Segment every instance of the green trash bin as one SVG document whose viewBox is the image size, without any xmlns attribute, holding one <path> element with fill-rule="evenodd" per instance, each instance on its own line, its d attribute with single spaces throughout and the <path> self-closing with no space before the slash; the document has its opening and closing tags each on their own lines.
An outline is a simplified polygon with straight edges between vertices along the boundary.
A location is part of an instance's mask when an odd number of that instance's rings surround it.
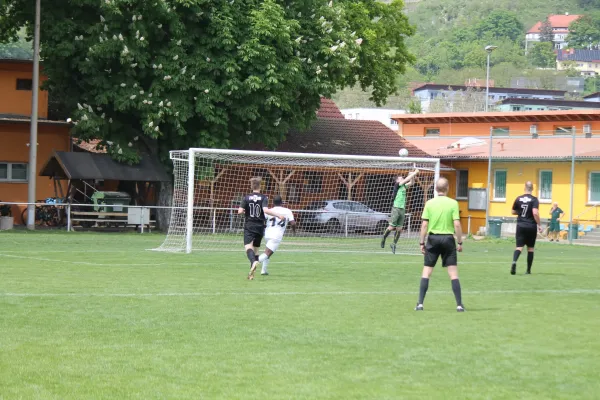
<svg viewBox="0 0 600 400">
<path fill-rule="evenodd" d="M 501 230 L 502 222 L 504 222 L 500 219 L 490 219 L 489 222 L 489 236 L 491 237 L 500 238 L 501 236 Z"/>
<path fill-rule="evenodd" d="M 568 238 L 573 239 L 578 239 L 579 225 L 576 223 L 572 223 L 574 224 L 569 225 Z"/>
</svg>

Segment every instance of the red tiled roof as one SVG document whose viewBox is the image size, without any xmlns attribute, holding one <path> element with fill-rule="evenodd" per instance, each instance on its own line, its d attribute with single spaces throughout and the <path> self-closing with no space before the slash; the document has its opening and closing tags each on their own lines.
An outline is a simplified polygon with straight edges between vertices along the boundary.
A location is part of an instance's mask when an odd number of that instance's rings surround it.
<svg viewBox="0 0 600 400">
<path fill-rule="evenodd" d="M 548 19 L 552 28 L 568 28 L 573 22 L 581 17 L 581 15 L 550 15 Z M 540 33 L 543 22 L 539 20 L 527 33 Z M 558 31 L 552 31 L 556 33 L 561 33 Z"/>
<path fill-rule="evenodd" d="M 556 160 L 569 161 L 571 157 L 572 137 L 528 138 L 503 138 L 497 137 L 493 139 L 492 158 L 496 160 Z M 464 149 L 448 148 L 449 145 L 460 139 L 456 138 L 428 138 L 424 139 L 417 138 L 409 140 L 412 144 L 432 156 L 443 160 L 477 159 L 486 161 L 489 157 L 489 143 L 488 138 L 480 138 L 486 143 L 481 146 L 462 148 Z M 600 160 L 600 137 L 586 138 L 580 135 L 576 140 L 576 159 Z"/>
<path fill-rule="evenodd" d="M 330 99 L 322 97 L 321 99 L 321 103 L 320 107 L 317 111 L 317 118 L 329 118 L 344 119 L 344 117 L 337 105 Z"/>
<path fill-rule="evenodd" d="M 514 122 L 529 122 L 552 121 L 566 122 L 571 121 L 596 121 L 600 120 L 600 110 L 550 110 L 546 111 L 525 111 L 519 112 L 515 111 L 505 112 L 475 112 L 453 113 L 400 114 L 391 117 L 401 124 L 432 124 L 455 123 L 486 123 L 495 122 L 499 123 Z"/>
<path fill-rule="evenodd" d="M 289 132 L 286 139 L 276 149 L 277 151 L 307 153 L 384 156 L 397 157 L 400 148 L 407 148 L 410 157 L 429 157 L 429 155 L 413 145 L 407 140 L 399 136 L 393 131 L 380 122 L 332 118 L 319 118 L 313 124 L 309 130 L 304 132 L 294 131 Z M 254 150 L 264 150 L 263 146 L 258 144 L 245 147 Z"/>
</svg>

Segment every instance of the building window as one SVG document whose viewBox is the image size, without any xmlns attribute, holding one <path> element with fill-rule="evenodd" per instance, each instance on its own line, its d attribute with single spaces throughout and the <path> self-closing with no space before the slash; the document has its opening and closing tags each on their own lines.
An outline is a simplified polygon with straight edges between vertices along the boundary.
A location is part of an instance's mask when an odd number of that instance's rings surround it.
<svg viewBox="0 0 600 400">
<path fill-rule="evenodd" d="M 553 174 L 551 170 L 541 170 L 539 177 L 539 200 L 549 202 L 552 200 L 552 182 Z"/>
<path fill-rule="evenodd" d="M 19 182 L 27 182 L 27 163 L 4 163 L 0 162 L 0 181 Z"/>
<path fill-rule="evenodd" d="M 440 128 L 425 128 L 425 136 L 439 136 L 440 134 Z"/>
<path fill-rule="evenodd" d="M 591 172 L 589 177 L 589 181 L 588 202 L 591 203 L 600 203 L 600 172 Z"/>
<path fill-rule="evenodd" d="M 510 131 L 509 127 L 492 127 L 492 136 L 509 136 Z"/>
<path fill-rule="evenodd" d="M 27 91 L 31 91 L 32 89 L 32 80 L 30 79 L 17 79 L 16 82 L 16 90 Z"/>
<path fill-rule="evenodd" d="M 468 170 L 457 170 L 456 194 L 456 199 L 468 199 Z"/>
<path fill-rule="evenodd" d="M 554 134 L 557 135 L 572 135 L 573 131 L 573 127 L 571 126 L 556 126 L 554 129 Z"/>
<path fill-rule="evenodd" d="M 495 170 L 494 175 L 493 200 L 500 201 L 506 201 L 506 192 L 507 170 Z"/>
<path fill-rule="evenodd" d="M 305 188 L 306 193 L 321 193 L 323 184 L 323 173 L 319 172 L 311 171 L 304 172 Z"/>
</svg>

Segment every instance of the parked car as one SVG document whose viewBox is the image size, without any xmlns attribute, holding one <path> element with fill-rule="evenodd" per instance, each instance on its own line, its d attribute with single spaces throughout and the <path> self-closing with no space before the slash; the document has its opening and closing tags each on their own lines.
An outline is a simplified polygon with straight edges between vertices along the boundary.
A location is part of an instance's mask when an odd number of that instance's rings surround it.
<svg viewBox="0 0 600 400">
<path fill-rule="evenodd" d="M 382 233 L 388 225 L 388 214 L 375 211 L 360 202 L 345 200 L 324 200 L 322 201 L 314 201 L 307 206 L 300 216 L 303 229 L 312 230 L 325 230 L 330 233 L 339 233 L 346 229 L 350 232 L 360 231 L 378 233 Z"/>
</svg>

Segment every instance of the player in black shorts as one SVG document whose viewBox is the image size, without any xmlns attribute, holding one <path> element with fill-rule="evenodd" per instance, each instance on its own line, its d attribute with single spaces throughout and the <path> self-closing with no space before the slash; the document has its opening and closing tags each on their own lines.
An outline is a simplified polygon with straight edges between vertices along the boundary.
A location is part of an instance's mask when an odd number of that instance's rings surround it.
<svg viewBox="0 0 600 400">
<path fill-rule="evenodd" d="M 524 246 L 527 246 L 528 251 L 527 262 L 527 269 L 526 274 L 530 274 L 534 256 L 534 249 L 538 232 L 541 232 L 539 212 L 539 203 L 538 198 L 532 195 L 533 189 L 533 184 L 529 180 L 525 185 L 525 193 L 515 199 L 512 209 L 512 214 L 517 215 L 516 242 L 516 248 L 514 252 L 512 265 L 510 271 L 511 275 L 515 275 L 517 262 Z"/>
<path fill-rule="evenodd" d="M 261 181 L 261 177 L 253 177 L 250 181 L 252 192 L 244 197 L 238 210 L 238 214 L 245 214 L 244 235 L 244 245 L 247 256 L 250 262 L 250 272 L 247 279 L 251 280 L 254 279 L 254 272 L 258 263 L 258 258 L 257 254 L 264 234 L 266 220 L 265 215 L 271 215 L 283 220 L 280 215 L 269 210 L 268 205 L 268 197 L 260 192 Z"/>
</svg>

